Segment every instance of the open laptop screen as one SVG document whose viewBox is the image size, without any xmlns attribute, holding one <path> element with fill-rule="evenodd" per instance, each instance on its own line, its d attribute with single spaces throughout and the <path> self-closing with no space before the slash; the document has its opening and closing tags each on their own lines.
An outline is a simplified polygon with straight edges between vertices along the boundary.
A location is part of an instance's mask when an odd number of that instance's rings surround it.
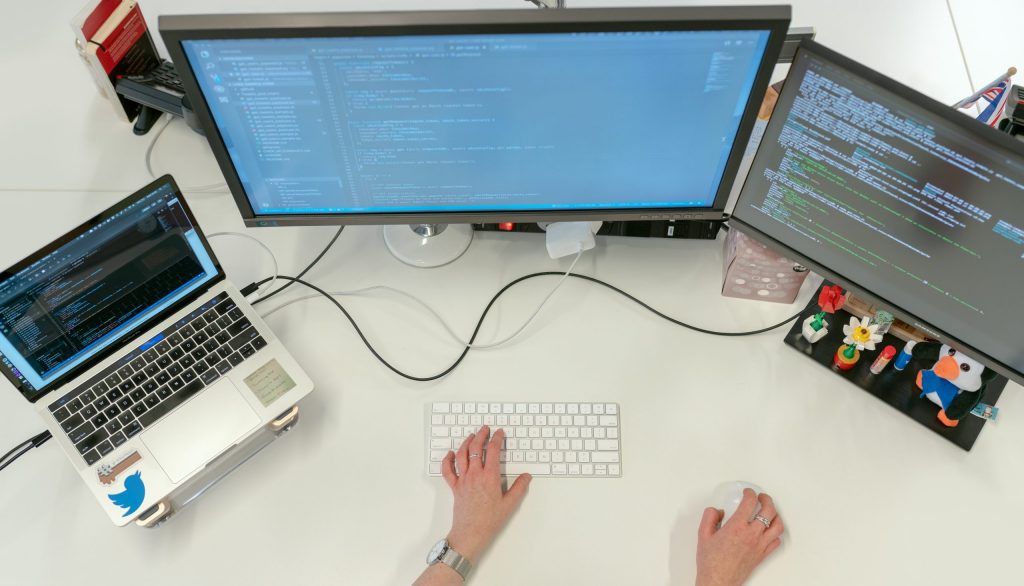
<svg viewBox="0 0 1024 586">
<path fill-rule="evenodd" d="M 0 274 L 0 360 L 7 375 L 18 384 L 22 393 L 34 401 L 48 386 L 221 274 L 169 177 L 148 187 L 148 192 L 137 193 L 14 267 Z"/>
</svg>

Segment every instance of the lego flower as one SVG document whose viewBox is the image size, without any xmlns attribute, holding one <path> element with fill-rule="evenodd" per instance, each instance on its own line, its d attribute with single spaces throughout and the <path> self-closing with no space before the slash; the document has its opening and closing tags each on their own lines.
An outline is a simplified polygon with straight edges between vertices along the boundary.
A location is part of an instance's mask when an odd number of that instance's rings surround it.
<svg viewBox="0 0 1024 586">
<path fill-rule="evenodd" d="M 869 318 L 866 316 L 859 320 L 855 317 L 851 317 L 849 324 L 843 326 L 843 333 L 845 334 L 844 343 L 851 346 L 855 346 L 859 350 L 874 350 L 876 342 L 882 341 L 883 336 L 877 333 L 878 324 L 869 325 Z"/>
<path fill-rule="evenodd" d="M 838 286 L 834 285 L 823 287 L 819 294 L 818 301 L 819 306 L 823 312 L 829 313 L 833 313 L 842 308 L 845 303 L 846 299 L 842 292 L 842 289 Z"/>
</svg>

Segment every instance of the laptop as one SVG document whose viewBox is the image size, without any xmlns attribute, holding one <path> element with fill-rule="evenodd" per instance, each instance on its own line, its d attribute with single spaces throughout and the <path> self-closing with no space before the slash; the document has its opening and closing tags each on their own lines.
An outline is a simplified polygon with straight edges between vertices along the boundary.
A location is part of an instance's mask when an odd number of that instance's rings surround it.
<svg viewBox="0 0 1024 586">
<path fill-rule="evenodd" d="M 172 177 L 163 176 L 0 274 L 0 370 L 35 408 L 111 521 L 120 526 L 131 522 L 247 438 L 262 429 L 314 389 L 310 379 L 223 272 Z"/>
</svg>

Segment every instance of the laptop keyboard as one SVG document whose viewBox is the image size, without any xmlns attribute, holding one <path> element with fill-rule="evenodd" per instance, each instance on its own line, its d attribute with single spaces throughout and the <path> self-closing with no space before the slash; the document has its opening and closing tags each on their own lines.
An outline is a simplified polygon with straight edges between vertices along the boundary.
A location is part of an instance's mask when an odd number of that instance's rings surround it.
<svg viewBox="0 0 1024 586">
<path fill-rule="evenodd" d="M 223 293 L 208 301 L 157 336 L 127 353 L 113 365 L 49 406 L 51 412 L 87 464 L 91 465 L 136 434 L 155 423 L 190 398 L 266 346 L 266 342 L 228 295 Z"/>
</svg>

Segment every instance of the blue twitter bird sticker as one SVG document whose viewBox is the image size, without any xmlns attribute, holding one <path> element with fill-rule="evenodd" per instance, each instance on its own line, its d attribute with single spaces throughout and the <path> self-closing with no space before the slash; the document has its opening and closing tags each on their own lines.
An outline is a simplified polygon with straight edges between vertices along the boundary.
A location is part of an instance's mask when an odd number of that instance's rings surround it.
<svg viewBox="0 0 1024 586">
<path fill-rule="evenodd" d="M 122 517 L 127 517 L 137 511 L 145 499 L 145 486 L 141 478 L 141 470 L 136 472 L 124 479 L 124 489 L 122 492 L 108 495 L 113 504 L 126 510 Z"/>
</svg>

